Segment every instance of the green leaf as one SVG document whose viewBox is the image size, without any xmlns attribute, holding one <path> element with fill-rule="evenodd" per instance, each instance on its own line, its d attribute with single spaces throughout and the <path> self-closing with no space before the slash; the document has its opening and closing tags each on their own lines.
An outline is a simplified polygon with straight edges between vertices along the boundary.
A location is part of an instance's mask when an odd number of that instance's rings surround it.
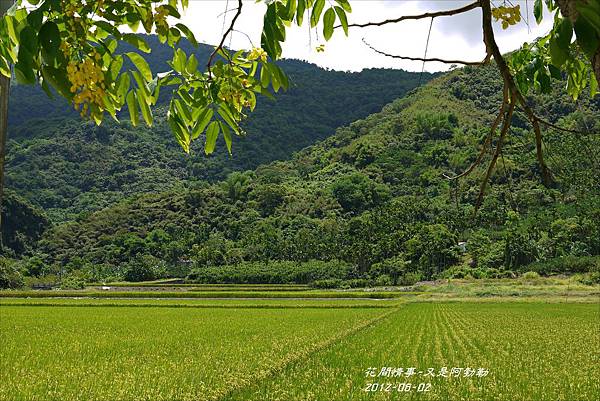
<svg viewBox="0 0 600 401">
<path fill-rule="evenodd" d="M 182 73 L 186 70 L 185 69 L 187 62 L 187 57 L 184 51 L 183 50 L 178 48 L 175 52 L 171 63 L 173 68 L 176 72 Z"/>
<path fill-rule="evenodd" d="M 589 24 L 593 26 L 597 33 L 600 34 L 600 5 L 597 1 L 595 2 L 592 1 L 587 4 L 580 2 L 577 7 L 581 17 L 583 17 Z"/>
<path fill-rule="evenodd" d="M 540 24 L 541 21 L 543 17 L 543 5 L 542 0 L 535 0 L 534 3 L 534 10 L 533 10 L 535 18 L 537 23 Z"/>
<path fill-rule="evenodd" d="M 311 27 L 315 27 L 318 23 L 325 4 L 325 0 L 316 0 L 312 10 L 310 22 Z"/>
<path fill-rule="evenodd" d="M 165 4 L 161 5 L 168 11 L 168 15 L 171 16 L 172 16 L 178 19 L 181 18 L 181 14 L 178 12 L 176 8 L 171 5 Z"/>
<path fill-rule="evenodd" d="M 16 44 L 18 43 L 18 37 L 16 33 L 16 29 L 15 25 L 18 25 L 15 21 L 14 17 L 13 17 L 9 15 L 5 15 L 4 19 L 8 33 L 9 36 L 12 42 Z"/>
<path fill-rule="evenodd" d="M 0 55 L 0 74 L 1 74 L 6 77 L 10 78 L 11 76 L 11 69 L 9 65 L 6 60 L 2 57 Z"/>
<path fill-rule="evenodd" d="M 15 65 L 15 74 L 18 82 L 24 84 L 31 84 L 35 83 L 36 75 L 34 71 L 34 55 L 37 51 L 36 47 L 37 41 L 37 37 L 35 40 L 35 45 L 27 41 L 31 40 L 30 35 L 33 31 L 32 27 L 27 27 L 22 30 L 20 35 L 21 43 L 18 53 L 18 61 Z M 33 33 L 34 37 L 35 33 Z"/>
<path fill-rule="evenodd" d="M 152 81 L 152 73 L 150 68 L 146 60 L 140 55 L 136 53 L 132 52 L 125 53 L 126 54 L 142 75 L 146 81 Z"/>
<path fill-rule="evenodd" d="M 574 24 L 574 28 L 576 35 L 576 39 L 578 44 L 584 52 L 588 58 L 592 59 L 597 49 L 600 45 L 600 37 L 591 24 L 584 18 L 578 18 Z"/>
<path fill-rule="evenodd" d="M 229 154 L 232 155 L 232 138 L 231 131 L 228 126 L 224 123 L 223 122 L 219 122 L 220 127 L 223 134 L 224 138 L 228 151 Z"/>
<path fill-rule="evenodd" d="M 54 60 L 59 49 L 61 41 L 60 40 L 60 33 L 58 27 L 55 23 L 51 21 L 47 21 L 41 28 L 38 34 L 38 39 L 44 51 L 50 60 Z"/>
<path fill-rule="evenodd" d="M 333 27 L 336 18 L 334 8 L 330 8 L 326 10 L 326 11 L 323 18 L 323 33 L 325 40 L 329 40 L 332 36 L 334 28 Z"/>
<path fill-rule="evenodd" d="M 193 33 L 187 26 L 181 23 L 177 23 L 175 26 L 181 30 L 185 35 L 188 40 L 194 47 L 198 47 L 198 42 L 197 42 Z"/>
<path fill-rule="evenodd" d="M 71 84 L 66 75 L 65 71 L 55 68 L 48 66 L 44 66 L 42 69 L 42 74 L 44 81 L 48 81 L 60 94 L 68 100 L 71 101 L 73 95 L 70 91 Z"/>
<path fill-rule="evenodd" d="M 549 50 L 551 58 L 552 64 L 557 67 L 561 67 L 566 61 L 569 55 L 563 48 L 562 49 L 556 40 L 551 40 L 549 44 Z"/>
<path fill-rule="evenodd" d="M 202 109 L 200 113 L 195 119 L 197 122 L 192 131 L 192 139 L 197 139 L 200 135 L 205 130 L 212 118 L 214 114 L 213 108 L 206 108 Z"/>
<path fill-rule="evenodd" d="M 558 24 L 556 35 L 557 41 L 561 48 L 567 51 L 570 45 L 573 33 L 573 26 L 570 20 L 566 18 L 562 18 Z"/>
<path fill-rule="evenodd" d="M 196 54 L 191 54 L 191 55 L 188 60 L 185 67 L 185 71 L 190 74 L 192 74 L 197 71 L 199 63 L 195 55 Z"/>
<path fill-rule="evenodd" d="M 261 95 L 262 95 L 271 100 L 275 101 L 275 97 L 273 95 L 267 88 L 261 87 L 260 90 Z"/>
<path fill-rule="evenodd" d="M 20 49 L 24 47 L 32 54 L 30 55 L 35 55 L 38 51 L 38 41 L 37 32 L 30 26 L 25 26 L 21 31 L 19 35 L 20 41 L 19 39 L 19 43 Z"/>
<path fill-rule="evenodd" d="M 122 35 L 122 39 L 126 42 L 132 45 L 138 49 L 146 53 L 150 53 L 151 49 L 144 39 L 140 36 L 136 34 L 128 33 Z"/>
<path fill-rule="evenodd" d="M 191 126 L 193 121 L 192 116 L 187 106 L 184 105 L 180 99 L 174 99 L 173 102 L 178 115 L 185 126 Z"/>
<path fill-rule="evenodd" d="M 212 121 L 209 125 L 206 131 L 205 154 L 209 155 L 214 151 L 220 127 L 217 121 Z"/>
<path fill-rule="evenodd" d="M 593 72 L 590 75 L 590 96 L 593 98 L 596 94 L 600 93 L 598 91 L 598 82 Z"/>
<path fill-rule="evenodd" d="M 121 35 L 119 31 L 116 27 L 109 23 L 105 21 L 94 21 L 93 23 L 102 30 L 109 34 L 114 36 L 117 37 L 121 37 Z"/>
<path fill-rule="evenodd" d="M 344 10 L 349 13 L 352 12 L 352 9 L 350 4 L 348 0 L 335 0 L 343 9 Z"/>
<path fill-rule="evenodd" d="M 185 152 L 189 154 L 190 148 L 190 144 L 191 140 L 189 132 L 180 119 L 180 116 L 178 115 L 171 109 L 168 115 L 168 121 L 172 131 L 177 141 Z"/>
<path fill-rule="evenodd" d="M 28 14 L 26 19 L 27 21 L 28 26 L 30 26 L 36 30 L 38 30 L 42 24 L 43 16 L 43 12 L 39 9 L 32 11 Z"/>
<path fill-rule="evenodd" d="M 268 68 L 266 63 L 261 66 L 260 77 L 261 86 L 264 88 L 267 88 L 271 79 L 270 72 Z"/>
<path fill-rule="evenodd" d="M 292 21 L 296 13 L 297 1 L 298 0 L 288 0 L 286 4 L 285 11 L 286 9 L 286 20 L 291 21 Z"/>
<path fill-rule="evenodd" d="M 124 99 L 125 99 L 130 88 L 130 76 L 127 74 L 122 74 L 117 81 L 116 90 L 118 96 L 121 100 L 122 103 Z"/>
<path fill-rule="evenodd" d="M 222 103 L 217 110 L 217 112 L 223 119 L 234 131 L 238 132 L 238 126 L 235 119 L 226 103 Z"/>
<path fill-rule="evenodd" d="M 562 78 L 562 74 L 560 69 L 551 64 L 549 64 L 548 67 L 551 77 L 557 80 L 561 80 Z"/>
<path fill-rule="evenodd" d="M 266 63 L 265 66 L 268 69 L 271 80 L 271 84 L 274 91 L 278 93 L 279 87 L 280 89 L 281 84 L 277 76 L 277 70 L 275 65 L 271 63 Z"/>
<path fill-rule="evenodd" d="M 104 110 L 105 110 L 109 113 L 111 117 L 117 121 L 118 121 L 116 114 L 116 110 L 115 106 L 108 93 L 102 97 L 102 99 L 104 106 Z"/>
<path fill-rule="evenodd" d="M 101 41 L 100 40 L 100 44 L 106 49 L 108 53 L 112 55 L 118 46 L 118 42 L 114 39 L 107 39 L 109 40 Z"/>
<path fill-rule="evenodd" d="M 276 75 L 277 79 L 281 86 L 282 87 L 286 90 L 289 88 L 289 80 L 287 76 L 283 70 L 277 65 L 273 63 L 271 63 L 271 67 L 272 73 Z"/>
<path fill-rule="evenodd" d="M 112 60 L 109 66 L 109 74 L 107 74 L 109 80 L 112 81 L 116 80 L 116 79 L 119 75 L 123 64 L 123 60 L 122 56 L 119 55 L 113 59 Z"/>
<path fill-rule="evenodd" d="M 540 87 L 541 92 L 544 93 L 549 93 L 551 89 L 551 80 L 549 75 L 545 70 L 541 69 L 540 69 L 536 75 L 536 80 Z"/>
<path fill-rule="evenodd" d="M 148 102 L 148 100 L 143 91 L 136 91 L 137 96 L 136 97 L 143 117 L 145 121 L 148 126 L 152 126 L 153 120 L 151 111 Z"/>
<path fill-rule="evenodd" d="M 334 7 L 335 11 L 337 14 L 340 21 L 342 27 L 346 36 L 348 36 L 348 24 L 347 17 L 345 11 L 341 8 L 337 6 Z"/>
<path fill-rule="evenodd" d="M 136 102 L 136 99 L 135 90 L 133 90 L 128 93 L 126 99 L 129 113 L 131 122 L 134 127 L 138 125 L 139 121 L 139 114 Z"/>
<path fill-rule="evenodd" d="M 135 80 L 137 85 L 137 91 L 145 97 L 150 97 L 150 93 L 147 86 L 145 81 L 140 72 L 136 71 L 131 71 L 131 73 Z"/>
<path fill-rule="evenodd" d="M 178 44 L 181 38 L 181 33 L 177 28 L 173 27 L 171 27 L 168 32 L 167 37 L 168 44 L 172 47 L 173 47 Z"/>
<path fill-rule="evenodd" d="M 301 26 L 302 24 L 306 8 L 306 0 L 298 0 L 298 3 L 296 13 L 296 21 L 298 26 Z"/>
</svg>

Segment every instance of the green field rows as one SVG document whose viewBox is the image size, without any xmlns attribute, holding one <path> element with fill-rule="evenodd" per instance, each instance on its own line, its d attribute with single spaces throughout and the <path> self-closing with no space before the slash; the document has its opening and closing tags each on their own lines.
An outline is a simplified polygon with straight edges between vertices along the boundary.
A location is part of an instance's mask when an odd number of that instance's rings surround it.
<svg viewBox="0 0 600 401">
<path fill-rule="evenodd" d="M 597 304 L 485 303 L 417 303 L 401 304 L 397 301 L 350 300 L 304 301 L 305 309 L 294 306 L 298 301 L 274 300 L 188 300 L 89 300 L 95 307 L 71 307 L 82 300 L 54 299 L 4 299 L 0 304 L 0 400 L 120 401 L 239 400 L 323 401 L 350 400 L 557 400 L 574 401 L 597 400 L 600 395 L 600 309 Z M 490 373 L 484 377 L 368 377 L 364 374 L 370 367 L 378 371 L 384 367 L 415 367 L 417 371 L 455 367 L 486 368 Z M 401 391 L 385 388 L 387 384 L 411 383 L 412 391 Z M 143 307 L 114 307 L 120 301 Z M 364 391 L 374 383 L 385 385 L 375 391 Z M 428 392 L 416 391 L 421 383 L 430 385 Z"/>
<path fill-rule="evenodd" d="M 275 367 L 285 365 L 347 332 L 361 327 L 386 312 L 378 309 L 318 310 L 253 310 L 233 311 L 221 309 L 142 308 L 86 308 L 2 306 L 1 332 L 2 356 L 0 363 L 0 399 L 9 401 L 24 400 L 184 400 L 215 399 L 233 386 L 238 386 Z"/>
<path fill-rule="evenodd" d="M 308 308 L 331 309 L 364 308 L 396 308 L 405 301 L 397 299 L 337 299 L 333 298 L 329 299 L 136 299 L 86 298 L 0 298 L 0 305 L 25 306 L 57 306 L 55 305 L 74 307 L 119 307 L 172 308 L 176 307 L 187 308 L 229 308 L 250 309 L 255 308 L 282 309 L 297 309 Z"/>
<path fill-rule="evenodd" d="M 26 297 L 37 298 L 83 297 L 94 298 L 268 298 L 320 298 L 324 299 L 331 298 L 357 298 L 376 299 L 395 298 L 419 294 L 414 292 L 357 291 L 335 291 L 331 290 L 327 291 L 318 290 L 302 291 L 286 291 L 282 290 L 276 291 L 271 290 L 265 291 L 233 291 L 229 290 L 215 291 L 100 291 L 58 290 L 17 290 L 13 291 L 4 291 L 0 292 L 0 298 L 22 298 Z"/>
<path fill-rule="evenodd" d="M 333 347 L 306 362 L 291 366 L 280 375 L 229 395 L 226 400 L 438 400 L 467 401 L 512 400 L 560 400 L 571 401 L 598 400 L 600 395 L 600 311 L 598 305 L 540 304 L 409 304 L 378 325 L 341 341 Z M 415 367 L 424 371 L 431 366 L 437 372 L 443 367 L 482 367 L 490 370 L 487 377 L 432 378 L 419 376 L 393 378 L 383 377 L 367 377 L 365 373 L 369 367 Z M 393 385 L 402 382 L 412 383 L 412 391 L 402 392 L 382 387 L 377 391 L 365 392 L 369 383 L 389 383 Z M 431 383 L 429 392 L 417 392 L 420 383 Z"/>
</svg>

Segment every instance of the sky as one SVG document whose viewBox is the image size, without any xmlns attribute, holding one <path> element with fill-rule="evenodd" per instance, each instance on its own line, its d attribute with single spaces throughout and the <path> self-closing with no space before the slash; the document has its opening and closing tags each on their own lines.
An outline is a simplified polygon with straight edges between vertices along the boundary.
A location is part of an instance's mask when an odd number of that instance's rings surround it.
<svg viewBox="0 0 600 401">
<path fill-rule="evenodd" d="M 423 57 L 431 20 L 406 21 L 381 27 L 351 28 L 347 38 L 341 29 L 327 42 L 322 38 L 322 27 L 310 30 L 306 17 L 303 26 L 289 28 L 283 48 L 283 57 L 305 60 L 326 68 L 345 71 L 359 71 L 365 68 L 383 67 L 419 71 L 424 67 L 422 62 L 399 60 L 376 54 L 363 43 L 363 38 L 374 47 L 387 53 L 415 57 Z M 485 55 L 485 48 L 482 41 L 481 14 L 478 8 L 461 15 L 435 18 L 432 27 L 427 56 L 448 59 L 458 59 L 468 61 L 481 61 Z M 350 0 L 353 11 L 348 17 L 350 23 L 374 22 L 406 15 L 457 8 L 469 4 L 472 0 L 463 1 L 447 0 Z M 216 45 L 231 22 L 238 0 L 190 0 L 190 6 L 182 17 L 187 26 L 191 28 L 199 41 Z M 510 0 L 512 4 L 521 6 L 522 22 L 504 31 L 498 22 L 494 24 L 497 42 L 502 53 L 517 49 L 523 44 L 547 33 L 551 29 L 552 21 L 545 9 L 545 19 L 538 26 L 533 15 L 533 0 Z M 260 34 L 262 27 L 262 17 L 266 9 L 264 2 L 257 3 L 253 0 L 244 1 L 241 14 L 236 23 L 236 31 L 226 40 L 226 45 L 236 49 L 260 46 Z M 425 70 L 430 72 L 447 70 L 450 65 L 434 62 L 425 64 Z M 325 44 L 325 52 L 319 53 L 314 49 L 321 44 Z M 492 4 L 501 5 L 503 0 L 497 0 Z M 224 14 L 225 9 L 234 10 Z"/>
</svg>

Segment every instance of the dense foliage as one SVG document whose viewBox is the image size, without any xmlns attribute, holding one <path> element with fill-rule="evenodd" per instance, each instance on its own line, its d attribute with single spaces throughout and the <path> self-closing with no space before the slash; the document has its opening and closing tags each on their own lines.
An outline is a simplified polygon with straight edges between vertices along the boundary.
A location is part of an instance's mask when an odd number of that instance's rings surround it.
<svg viewBox="0 0 600 401">
<path fill-rule="evenodd" d="M 119 124 L 107 121 L 101 126 L 73 119 L 49 118 L 71 115 L 70 108 L 61 97 L 50 101 L 43 91 L 27 86 L 12 87 L 10 106 L 11 128 L 9 135 L 7 174 L 7 186 L 32 203 L 46 210 L 52 221 L 63 221 L 110 205 L 128 196 L 149 192 L 156 192 L 204 181 L 223 179 L 231 171 L 252 169 L 263 163 L 288 158 L 295 152 L 333 134 L 336 128 L 380 110 L 383 105 L 405 94 L 418 85 L 420 78 L 424 83 L 431 78 L 430 74 L 423 75 L 397 70 L 372 69 L 356 73 L 328 71 L 302 61 L 284 60 L 280 64 L 290 76 L 290 90 L 277 96 L 276 101 L 263 98 L 243 126 L 248 136 L 234 139 L 233 153 L 230 157 L 223 145 L 211 156 L 205 156 L 201 146 L 192 146 L 191 156 L 183 153 L 164 119 L 165 113 L 162 107 L 167 98 L 160 100 L 153 128 L 134 127 L 126 120 Z M 171 48 L 160 44 L 154 36 L 147 36 L 146 40 L 154 50 L 147 57 L 153 70 L 165 70 Z M 210 47 L 200 45 L 196 53 L 198 58 L 206 57 Z M 188 53 L 193 47 L 182 40 L 181 46 Z"/>
<path fill-rule="evenodd" d="M 437 79 L 409 96 L 387 105 L 383 111 L 339 129 L 333 136 L 294 155 L 291 161 L 266 164 L 252 171 L 231 173 L 224 181 L 135 197 L 103 210 L 48 230 L 39 244 L 36 257 L 42 260 L 48 273 L 80 271 L 92 278 L 123 278 L 131 262 L 148 255 L 152 267 L 159 259 L 163 276 L 180 276 L 190 272 L 208 283 L 207 271 L 220 278 L 219 266 L 257 266 L 279 260 L 301 264 L 312 260 L 329 261 L 341 260 L 356 268 L 356 276 L 379 281 L 382 285 L 411 283 L 419 279 L 446 277 L 453 271 L 462 276 L 477 271 L 479 276 L 508 277 L 532 263 L 562 258 L 600 255 L 600 203 L 598 168 L 598 135 L 587 136 L 550 129 L 545 132 L 550 165 L 558 180 L 555 188 L 542 187 L 530 133 L 521 114 L 514 115 L 513 128 L 480 211 L 473 213 L 483 168 L 457 182 L 443 177 L 464 171 L 473 160 L 499 102 L 500 82 L 491 68 L 475 69 L 465 68 Z M 562 82 L 555 82 L 553 93 L 530 98 L 531 105 L 545 118 L 561 126 L 592 133 L 599 131 L 599 99 L 580 98 L 575 105 L 570 98 L 560 95 Z M 466 252 L 457 244 L 466 240 Z M 593 261 L 586 269 L 593 270 L 597 264 Z M 21 262 L 26 267 L 31 259 Z"/>
</svg>

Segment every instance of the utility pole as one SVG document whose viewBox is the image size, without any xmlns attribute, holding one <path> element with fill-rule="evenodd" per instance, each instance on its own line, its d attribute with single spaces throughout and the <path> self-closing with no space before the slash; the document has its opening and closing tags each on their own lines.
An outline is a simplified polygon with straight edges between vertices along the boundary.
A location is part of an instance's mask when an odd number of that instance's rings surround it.
<svg viewBox="0 0 600 401">
<path fill-rule="evenodd" d="M 8 124 L 8 109 L 10 85 L 10 77 L 6 77 L 0 74 L 0 252 L 3 252 L 2 218 L 4 187 L 4 183 L 5 161 Z M 13 0 L 0 0 L 0 17 L 4 17 L 4 16 L 13 3 Z"/>
</svg>

